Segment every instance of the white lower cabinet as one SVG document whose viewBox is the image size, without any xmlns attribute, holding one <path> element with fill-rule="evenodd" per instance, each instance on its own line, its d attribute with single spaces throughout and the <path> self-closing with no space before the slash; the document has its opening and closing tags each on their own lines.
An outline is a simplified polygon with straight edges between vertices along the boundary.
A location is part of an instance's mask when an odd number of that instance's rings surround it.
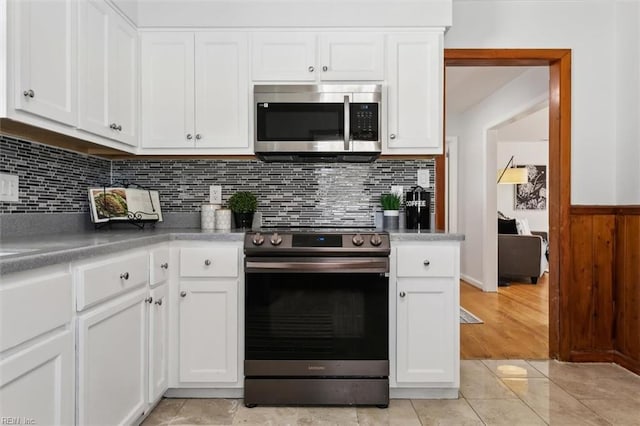
<svg viewBox="0 0 640 426">
<path fill-rule="evenodd" d="M 0 409 L 2 424 L 74 425 L 74 360 L 72 331 L 65 330 L 30 346 L 0 361 Z"/>
<path fill-rule="evenodd" d="M 106 424 L 110 425 L 131 424 L 144 413 L 147 406 L 146 394 L 147 390 L 147 316 L 148 304 L 145 300 L 148 296 L 148 289 L 143 287 L 93 309 L 78 316 L 78 424 L 85 425 Z"/>
<path fill-rule="evenodd" d="M 169 307 L 168 298 L 168 289 L 169 285 L 165 283 L 156 288 L 152 289 L 150 296 L 152 300 L 149 310 L 149 356 L 148 360 L 149 382 L 148 403 L 153 403 L 162 396 L 168 386 L 168 330 L 169 326 L 168 322 L 169 318 L 168 311 Z"/>
</svg>

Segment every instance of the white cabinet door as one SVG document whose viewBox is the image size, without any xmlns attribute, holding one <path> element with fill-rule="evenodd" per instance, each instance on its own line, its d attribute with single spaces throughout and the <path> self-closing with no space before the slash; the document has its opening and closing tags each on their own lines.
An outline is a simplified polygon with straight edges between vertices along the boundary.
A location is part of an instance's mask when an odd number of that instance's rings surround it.
<svg viewBox="0 0 640 426">
<path fill-rule="evenodd" d="M 111 124 L 115 124 L 116 139 L 124 143 L 135 146 L 137 145 L 138 129 L 137 118 L 138 102 L 138 79 L 137 66 L 138 56 L 136 31 L 118 15 L 112 11 L 113 16 L 110 27 L 109 56 L 109 115 Z"/>
<path fill-rule="evenodd" d="M 28 424 L 27 419 L 35 424 L 48 425 L 74 425 L 74 403 L 75 385 L 73 364 L 74 360 L 74 352 L 72 331 L 66 330 L 0 361 L 0 410 L 2 414 L 3 423 L 14 418 L 20 419 L 21 423 L 12 424 Z"/>
<path fill-rule="evenodd" d="M 141 120 L 142 129 L 141 146 L 156 148 L 194 148 L 194 117 L 194 33 L 145 33 L 141 35 L 141 109 L 142 113 Z"/>
<path fill-rule="evenodd" d="M 442 120 L 443 96 L 442 91 L 443 59 L 442 34 L 438 32 L 420 34 L 392 35 L 388 37 L 387 73 L 388 85 L 388 100 L 387 105 L 388 123 L 383 154 L 443 154 Z"/>
<path fill-rule="evenodd" d="M 11 3 L 15 8 L 15 31 L 13 35 L 15 42 L 15 80 L 14 85 L 15 109 L 23 110 L 53 120 L 70 125 L 75 125 L 77 120 L 76 113 L 76 0 L 49 0 L 47 1 L 15 1 Z"/>
<path fill-rule="evenodd" d="M 168 288 L 168 284 L 164 284 L 152 290 L 150 295 L 152 299 L 149 315 L 149 383 L 148 402 L 153 403 L 164 393 L 168 386 Z"/>
<path fill-rule="evenodd" d="M 179 315 L 179 381 L 184 382 L 237 382 L 238 312 L 238 280 L 215 281 L 181 282 L 180 286 Z"/>
<path fill-rule="evenodd" d="M 384 80 L 384 35 L 375 33 L 341 33 L 322 34 L 319 39 L 320 52 L 319 71 L 321 80 Z"/>
<path fill-rule="evenodd" d="M 112 425 L 131 424 L 144 413 L 146 406 L 146 393 L 148 388 L 147 373 L 147 347 L 148 341 L 146 333 L 148 305 L 145 301 L 148 291 L 145 287 L 102 305 L 78 317 L 78 424 L 94 425 L 99 424 Z"/>
<path fill-rule="evenodd" d="M 454 291 L 458 289 L 451 278 L 403 278 L 397 280 L 397 348 L 396 352 L 397 362 L 396 377 L 398 382 L 429 382 L 450 383 L 456 380 L 457 357 L 460 353 L 455 353 L 458 322 L 458 309 L 454 309 L 456 302 Z"/>
<path fill-rule="evenodd" d="M 229 148 L 248 148 L 249 144 L 248 128 L 249 124 L 249 86 L 248 63 L 248 39 L 246 33 L 195 33 L 195 79 L 196 91 L 195 95 L 196 147 Z"/>
<path fill-rule="evenodd" d="M 318 70 L 316 68 L 316 35 L 312 33 L 290 32 L 257 32 L 253 34 L 252 47 L 252 80 L 257 81 L 315 81 Z"/>
</svg>

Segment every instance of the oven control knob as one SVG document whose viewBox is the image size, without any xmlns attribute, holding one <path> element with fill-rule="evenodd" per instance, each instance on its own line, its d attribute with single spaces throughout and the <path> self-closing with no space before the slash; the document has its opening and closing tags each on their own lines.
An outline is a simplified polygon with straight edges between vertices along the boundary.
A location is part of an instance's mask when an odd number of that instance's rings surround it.
<svg viewBox="0 0 640 426">
<path fill-rule="evenodd" d="M 270 241 L 272 245 L 277 246 L 281 244 L 282 240 L 282 239 L 277 232 L 274 232 L 272 236 L 271 237 Z"/>
<path fill-rule="evenodd" d="M 364 238 L 359 234 L 355 234 L 352 239 L 352 243 L 356 246 L 361 246 L 364 242 Z"/>
<path fill-rule="evenodd" d="M 380 246 L 382 243 L 382 239 L 379 234 L 375 233 L 377 234 L 373 234 L 370 239 L 370 243 L 374 246 Z"/>
<path fill-rule="evenodd" d="M 259 246 L 263 244 L 264 242 L 264 238 L 258 231 L 254 236 L 252 241 L 254 245 Z"/>
</svg>

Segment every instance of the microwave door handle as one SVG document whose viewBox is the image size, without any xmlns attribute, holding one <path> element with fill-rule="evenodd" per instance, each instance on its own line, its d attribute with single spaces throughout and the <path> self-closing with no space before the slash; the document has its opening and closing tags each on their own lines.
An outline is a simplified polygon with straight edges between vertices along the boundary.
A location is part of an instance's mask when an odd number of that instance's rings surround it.
<svg viewBox="0 0 640 426">
<path fill-rule="evenodd" d="M 349 96 L 345 94 L 344 99 L 344 151 L 350 151 L 350 105 Z"/>
</svg>

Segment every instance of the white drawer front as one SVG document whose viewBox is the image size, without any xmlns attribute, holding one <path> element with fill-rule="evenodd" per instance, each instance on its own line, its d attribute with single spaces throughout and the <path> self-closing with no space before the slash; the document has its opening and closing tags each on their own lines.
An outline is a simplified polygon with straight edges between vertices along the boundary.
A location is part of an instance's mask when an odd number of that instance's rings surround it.
<svg viewBox="0 0 640 426">
<path fill-rule="evenodd" d="M 72 300 L 72 282 L 71 275 L 67 273 L 59 273 L 37 279 L 12 282 L 10 278 L 3 283 L 3 287 L 0 291 L 0 352 L 5 350 L 69 322 L 73 313 Z"/>
<path fill-rule="evenodd" d="M 430 246 L 406 246 L 397 248 L 397 276 L 402 277 L 443 277 L 454 276 L 455 272 L 455 256 L 456 252 L 454 247 Z"/>
<path fill-rule="evenodd" d="M 238 274 L 238 247 L 213 247 L 211 248 L 185 248 L 181 250 L 180 257 L 180 275 L 183 277 L 236 277 Z"/>
<path fill-rule="evenodd" d="M 170 263 L 169 265 L 170 252 L 168 247 L 163 247 L 152 250 L 150 254 L 150 284 L 152 287 L 167 280 L 169 277 L 169 273 Z"/>
<path fill-rule="evenodd" d="M 147 283 L 149 272 L 148 254 L 143 251 L 129 255 L 110 259 L 77 267 L 78 280 L 77 299 L 77 310 L 81 311 L 89 306 Z"/>
</svg>

